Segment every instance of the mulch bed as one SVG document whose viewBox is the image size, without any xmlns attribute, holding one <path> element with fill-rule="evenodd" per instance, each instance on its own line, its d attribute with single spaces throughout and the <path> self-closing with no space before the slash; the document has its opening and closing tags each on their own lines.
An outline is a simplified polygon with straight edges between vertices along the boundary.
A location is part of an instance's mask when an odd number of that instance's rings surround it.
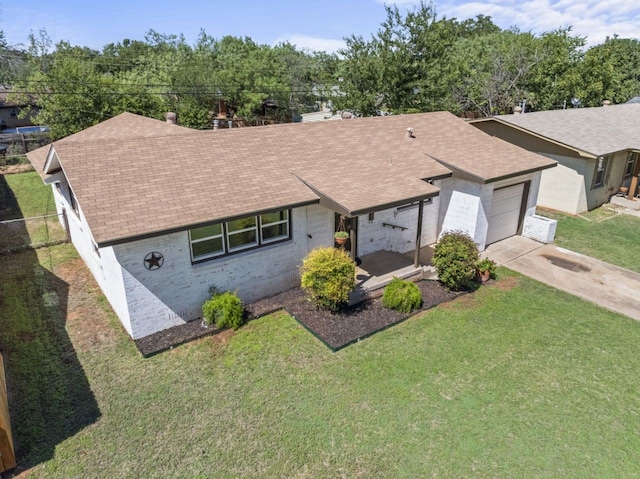
<svg viewBox="0 0 640 479">
<path fill-rule="evenodd" d="M 250 320 L 283 309 L 290 314 L 303 326 L 333 351 L 338 350 L 398 323 L 417 313 L 431 308 L 441 303 L 449 301 L 463 293 L 447 291 L 438 281 L 424 280 L 416 283 L 422 292 L 423 306 L 409 315 L 382 307 L 381 298 L 370 299 L 349 308 L 340 313 L 334 314 L 324 310 L 319 310 L 311 303 L 303 290 L 298 287 L 245 306 Z M 135 341 L 141 353 L 146 357 L 200 337 L 221 331 L 213 326 L 204 326 L 201 320 L 197 320 L 165 330 Z"/>
</svg>

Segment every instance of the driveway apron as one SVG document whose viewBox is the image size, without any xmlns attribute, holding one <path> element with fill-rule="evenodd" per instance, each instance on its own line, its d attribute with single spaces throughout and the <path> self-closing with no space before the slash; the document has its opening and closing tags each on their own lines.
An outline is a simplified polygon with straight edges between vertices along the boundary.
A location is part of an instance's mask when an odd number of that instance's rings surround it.
<svg viewBox="0 0 640 479">
<path fill-rule="evenodd" d="M 541 282 L 589 301 L 609 310 L 623 314 L 640 321 L 640 274 L 552 245 L 545 245 L 518 235 L 488 246 L 482 255 L 490 258 L 502 265 Z"/>
</svg>

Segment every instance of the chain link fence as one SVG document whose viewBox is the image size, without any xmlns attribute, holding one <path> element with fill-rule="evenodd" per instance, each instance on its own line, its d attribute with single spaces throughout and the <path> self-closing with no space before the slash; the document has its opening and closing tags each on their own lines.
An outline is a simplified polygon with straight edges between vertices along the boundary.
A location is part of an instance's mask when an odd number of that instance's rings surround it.
<svg viewBox="0 0 640 479">
<path fill-rule="evenodd" d="M 29 248 L 38 248 L 68 242 L 69 240 L 66 229 L 61 225 L 66 224 L 66 219 L 63 214 L 53 214 L 43 216 L 0 221 L 0 253 L 9 253 Z"/>
</svg>

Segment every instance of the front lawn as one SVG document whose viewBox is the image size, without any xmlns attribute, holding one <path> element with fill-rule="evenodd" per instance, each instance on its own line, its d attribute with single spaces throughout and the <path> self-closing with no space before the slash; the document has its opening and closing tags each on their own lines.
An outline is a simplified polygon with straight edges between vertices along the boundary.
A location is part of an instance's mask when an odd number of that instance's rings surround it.
<svg viewBox="0 0 640 479">
<path fill-rule="evenodd" d="M 2 351 L 7 351 L 13 423 L 20 467 L 34 466 L 31 477 L 244 477 L 261 478 L 288 477 L 333 478 L 462 477 L 591 478 L 640 476 L 640 355 L 634 354 L 640 341 L 640 324 L 501 268 L 498 281 L 333 354 L 287 314 L 276 314 L 252 322 L 235 333 L 209 337 L 144 360 L 115 319 L 83 265 L 62 246 L 0 258 L 5 276 L 0 288 L 0 306 Z"/>
<path fill-rule="evenodd" d="M 571 216 L 538 208 L 538 214 L 558 220 L 555 245 L 617 265 L 640 273 L 640 217 L 617 213 L 606 205 L 579 216 Z"/>
</svg>

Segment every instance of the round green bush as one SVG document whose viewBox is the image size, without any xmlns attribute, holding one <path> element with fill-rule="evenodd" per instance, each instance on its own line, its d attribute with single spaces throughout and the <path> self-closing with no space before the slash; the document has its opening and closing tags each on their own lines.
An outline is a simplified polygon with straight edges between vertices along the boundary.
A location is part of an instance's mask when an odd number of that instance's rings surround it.
<svg viewBox="0 0 640 479">
<path fill-rule="evenodd" d="M 413 282 L 394 277 L 393 279 L 385 288 L 382 299 L 382 303 L 384 307 L 405 313 L 409 313 L 414 309 L 418 309 L 422 304 L 422 299 L 421 292 L 417 285 Z"/>
<path fill-rule="evenodd" d="M 310 252 L 304 260 L 300 268 L 302 288 L 309 294 L 310 298 L 318 307 L 336 312 L 348 303 L 350 293 L 354 290 L 356 285 L 355 272 L 355 264 L 346 251 L 331 247 L 321 247 Z"/>
<path fill-rule="evenodd" d="M 202 308 L 204 320 L 208 324 L 214 324 L 218 328 L 224 328 L 229 327 L 237 330 L 244 322 L 244 312 L 242 303 L 239 297 L 235 294 L 231 292 L 225 292 L 223 293 L 214 293 L 212 297 L 204 303 Z"/>
<path fill-rule="evenodd" d="M 465 233 L 457 231 L 444 233 L 435 247 L 432 259 L 432 262 L 437 272 L 439 280 L 444 286 L 452 290 L 458 290 L 468 286 L 473 282 L 476 274 L 476 265 L 478 260 L 479 254 L 477 245 L 473 242 L 472 238 Z"/>
</svg>

